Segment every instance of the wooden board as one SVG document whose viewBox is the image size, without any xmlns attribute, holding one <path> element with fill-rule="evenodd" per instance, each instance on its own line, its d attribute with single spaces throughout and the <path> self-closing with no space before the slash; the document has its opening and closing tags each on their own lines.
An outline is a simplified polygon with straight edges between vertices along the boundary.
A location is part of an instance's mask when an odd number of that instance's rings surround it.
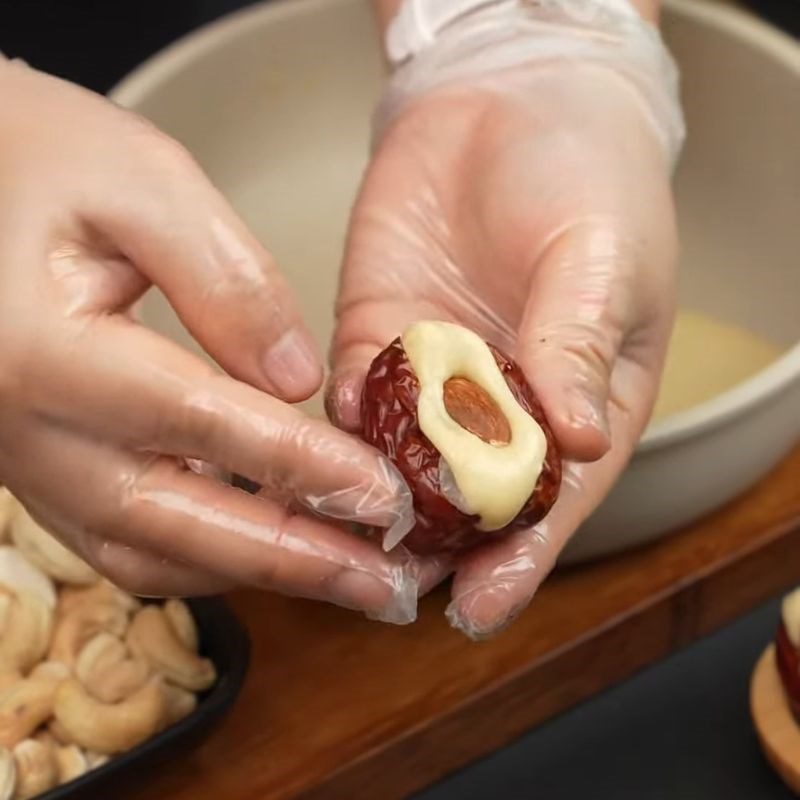
<svg viewBox="0 0 800 800">
<path fill-rule="evenodd" d="M 634 553 L 556 574 L 543 587 L 529 610 L 503 636 L 477 645 L 449 629 L 443 617 L 447 594 L 441 590 L 423 603 L 419 622 L 403 629 L 371 623 L 337 609 L 248 592 L 233 595 L 233 602 L 254 637 L 254 662 L 241 701 L 219 730 L 194 753 L 171 764 L 129 797 L 168 800 L 271 800 L 282 798 L 400 799 L 472 760 L 505 745 L 526 730 L 628 676 L 800 582 L 800 448 L 764 482 L 735 503 L 695 527 Z"/>
</svg>

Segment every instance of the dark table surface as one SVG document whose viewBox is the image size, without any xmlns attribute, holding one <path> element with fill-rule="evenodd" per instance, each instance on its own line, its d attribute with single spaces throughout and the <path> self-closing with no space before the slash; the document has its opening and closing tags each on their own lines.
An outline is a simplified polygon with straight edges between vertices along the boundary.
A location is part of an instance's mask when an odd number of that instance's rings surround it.
<svg viewBox="0 0 800 800">
<path fill-rule="evenodd" d="M 770 637 L 778 615 L 776 600 L 730 627 L 526 735 L 516 743 L 419 794 L 415 800 L 483 800 L 489 797 L 554 800 L 787 800 L 792 797 L 762 760 L 748 714 L 748 684 L 751 668 Z M 147 56 L 181 34 L 228 11 L 248 4 L 247 0 L 102 0 L 0 0 L 0 51 L 23 58 L 33 65 L 104 92 Z M 781 0 L 779 9 L 797 8 L 798 0 Z"/>
<path fill-rule="evenodd" d="M 538 798 L 545 800 L 789 800 L 793 797 L 771 770 L 761 754 L 749 716 L 748 693 L 751 670 L 769 640 L 780 610 L 775 600 L 727 628 L 531 732 L 512 745 L 417 795 L 415 800 L 485 800 L 493 796 L 507 800 Z"/>
</svg>

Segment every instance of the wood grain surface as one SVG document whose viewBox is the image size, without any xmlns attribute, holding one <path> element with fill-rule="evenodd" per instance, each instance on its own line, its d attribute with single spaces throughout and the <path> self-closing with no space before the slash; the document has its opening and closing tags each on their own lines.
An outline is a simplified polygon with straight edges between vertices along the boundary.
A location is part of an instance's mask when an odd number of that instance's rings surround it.
<svg viewBox="0 0 800 800">
<path fill-rule="evenodd" d="M 402 798 L 472 760 L 506 744 L 531 727 L 606 688 L 800 582 L 800 448 L 758 486 L 730 506 L 691 528 L 631 554 L 556 573 L 543 587 L 527 612 L 506 632 L 490 642 L 474 644 L 448 628 L 443 616 L 447 598 L 444 588 L 423 602 L 419 622 L 403 629 L 369 622 L 335 608 L 251 592 L 235 593 L 231 599 L 254 639 L 253 664 L 242 697 L 229 717 L 197 751 L 163 768 L 126 797 L 166 800 L 234 800 Z"/>
</svg>

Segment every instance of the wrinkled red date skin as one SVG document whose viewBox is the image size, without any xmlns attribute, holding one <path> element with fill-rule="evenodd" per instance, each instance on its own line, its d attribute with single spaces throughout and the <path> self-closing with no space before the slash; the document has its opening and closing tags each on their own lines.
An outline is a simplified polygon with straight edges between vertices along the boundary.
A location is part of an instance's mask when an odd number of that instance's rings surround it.
<svg viewBox="0 0 800 800">
<path fill-rule="evenodd" d="M 783 686 L 789 700 L 790 706 L 796 720 L 800 721 L 800 659 L 797 651 L 789 639 L 783 622 L 780 622 L 775 639 L 776 655 L 776 662 Z"/>
<path fill-rule="evenodd" d="M 547 440 L 547 453 L 541 474 L 530 498 L 519 514 L 508 526 L 496 531 L 482 531 L 477 528 L 478 517 L 464 514 L 448 502 L 442 493 L 439 481 L 439 453 L 419 427 L 417 419 L 419 385 L 399 337 L 375 358 L 367 375 L 362 396 L 362 438 L 382 452 L 394 463 L 410 486 L 414 499 L 416 525 L 403 541 L 404 546 L 418 555 L 458 554 L 517 529 L 533 525 L 546 515 L 557 498 L 561 480 L 561 461 L 553 436 L 542 409 L 520 368 L 499 350 L 489 345 L 496 362 L 516 400 L 541 425 Z"/>
</svg>

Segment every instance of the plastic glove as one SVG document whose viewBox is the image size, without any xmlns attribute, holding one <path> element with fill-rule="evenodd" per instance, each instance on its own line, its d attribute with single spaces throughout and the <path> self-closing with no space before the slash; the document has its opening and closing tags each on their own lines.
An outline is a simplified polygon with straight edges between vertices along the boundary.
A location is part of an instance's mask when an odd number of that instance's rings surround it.
<svg viewBox="0 0 800 800">
<path fill-rule="evenodd" d="M 387 461 L 356 439 L 285 404 L 310 395 L 323 380 L 319 358 L 289 290 L 269 256 L 181 148 L 144 121 L 83 90 L 13 62 L 1 62 L 0 77 L 0 478 L 44 526 L 117 584 L 142 595 L 199 594 L 242 583 L 329 601 L 397 622 L 411 621 L 416 607 L 416 578 L 402 560 L 319 516 L 387 525 L 409 525 L 409 491 Z M 132 307 L 152 283 L 161 289 L 189 329 L 227 375 L 135 322 Z M 272 499 L 256 498 L 188 467 L 195 459 L 258 482 Z M 296 514 L 299 505 L 315 513 Z"/>
<path fill-rule="evenodd" d="M 358 406 L 363 377 L 373 356 L 415 319 L 430 318 L 460 322 L 515 356 L 540 397 L 567 462 L 560 499 L 541 525 L 470 553 L 457 562 L 448 617 L 452 625 L 477 639 L 505 627 L 529 602 L 570 536 L 603 498 L 624 467 L 646 425 L 655 400 L 674 313 L 677 244 L 669 174 L 684 137 L 673 66 L 656 33 L 626 6 L 623 14 L 602 3 L 561 0 L 547 3 L 492 2 L 456 22 L 394 75 L 378 115 L 376 148 L 353 213 L 340 291 L 327 406 L 334 420 L 349 430 L 359 429 Z"/>
</svg>

